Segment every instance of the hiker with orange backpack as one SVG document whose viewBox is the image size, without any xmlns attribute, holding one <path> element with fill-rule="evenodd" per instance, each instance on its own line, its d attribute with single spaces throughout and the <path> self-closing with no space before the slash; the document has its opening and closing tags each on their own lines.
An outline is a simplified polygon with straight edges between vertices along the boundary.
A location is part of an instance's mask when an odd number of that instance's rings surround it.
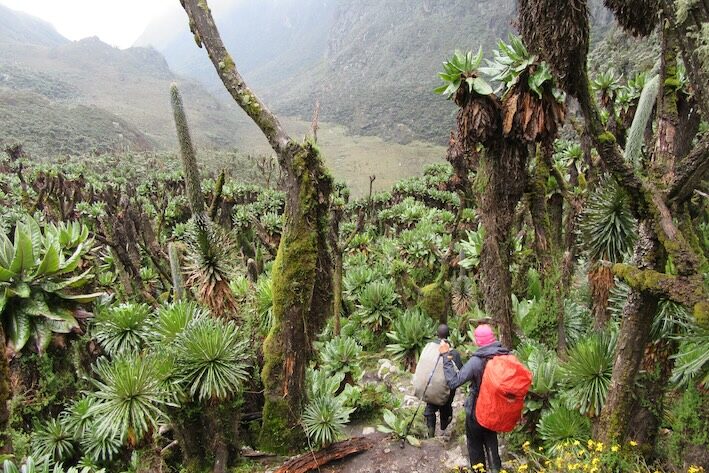
<svg viewBox="0 0 709 473">
<path fill-rule="evenodd" d="M 469 397 L 465 400 L 466 424 L 466 436 L 470 465 L 483 464 L 488 472 L 500 472 L 501 462 L 498 449 L 497 432 L 510 431 L 519 420 L 524 403 L 524 398 L 531 384 L 531 373 L 497 340 L 490 325 L 482 324 L 474 330 L 475 341 L 479 348 L 460 370 L 456 370 L 449 352 L 450 348 L 445 342 L 440 342 L 439 351 L 443 359 L 444 374 L 449 387 L 452 391 L 470 380 L 471 386 Z"/>
</svg>

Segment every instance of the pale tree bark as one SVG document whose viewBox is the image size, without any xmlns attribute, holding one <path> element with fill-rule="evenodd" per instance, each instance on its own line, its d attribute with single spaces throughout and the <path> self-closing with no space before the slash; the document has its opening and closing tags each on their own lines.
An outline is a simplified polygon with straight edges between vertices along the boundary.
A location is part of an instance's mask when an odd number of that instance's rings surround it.
<svg viewBox="0 0 709 473">
<path fill-rule="evenodd" d="M 285 177 L 286 200 L 284 226 L 273 270 L 273 326 L 264 343 L 265 365 L 262 372 L 265 402 L 260 443 L 263 449 L 287 453 L 304 445 L 305 436 L 299 421 L 305 401 L 305 369 L 312 356 L 312 339 L 332 312 L 332 263 L 328 243 L 328 213 L 333 181 L 324 166 L 318 150 L 312 143 L 301 143 L 291 139 L 275 116 L 245 83 L 223 43 L 206 0 L 181 0 L 190 21 L 190 27 L 198 44 L 204 46 L 223 84 L 236 102 L 261 130 L 276 154 Z"/>
</svg>

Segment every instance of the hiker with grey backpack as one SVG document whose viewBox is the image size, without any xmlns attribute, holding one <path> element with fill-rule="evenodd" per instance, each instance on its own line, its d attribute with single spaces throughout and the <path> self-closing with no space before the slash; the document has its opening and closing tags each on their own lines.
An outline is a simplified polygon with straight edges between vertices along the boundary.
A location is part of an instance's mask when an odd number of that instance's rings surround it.
<svg viewBox="0 0 709 473">
<path fill-rule="evenodd" d="M 415 395 L 427 403 L 423 414 L 426 421 L 428 438 L 434 438 L 436 427 L 436 413 L 440 418 L 440 428 L 443 432 L 452 421 L 453 411 L 452 405 L 455 395 L 455 389 L 450 389 L 446 381 L 439 351 L 439 345 L 447 340 L 449 336 L 449 328 L 445 323 L 438 326 L 437 335 L 438 339 L 427 344 L 419 358 L 414 376 L 414 385 Z M 463 365 L 459 354 L 456 350 L 450 349 L 449 354 L 455 367 L 459 368 Z"/>
</svg>

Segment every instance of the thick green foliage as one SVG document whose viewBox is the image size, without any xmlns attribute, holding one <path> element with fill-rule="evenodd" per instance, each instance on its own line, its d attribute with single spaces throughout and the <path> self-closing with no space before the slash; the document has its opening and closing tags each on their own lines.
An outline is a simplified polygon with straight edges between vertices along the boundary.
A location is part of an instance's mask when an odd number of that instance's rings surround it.
<svg viewBox="0 0 709 473">
<path fill-rule="evenodd" d="M 243 384 L 248 378 L 248 357 L 247 344 L 234 322 L 204 317 L 192 319 L 183 332 L 176 337 L 174 345 L 176 353 L 176 376 L 183 387 L 190 395 L 201 402 L 215 402 L 231 398 L 241 390 Z"/>
<path fill-rule="evenodd" d="M 332 339 L 325 344 L 320 353 L 323 370 L 328 373 L 333 374 L 349 374 L 354 380 L 359 379 L 363 373 L 360 363 L 362 348 L 352 337 L 340 336 Z"/>
<path fill-rule="evenodd" d="M 36 427 L 33 436 L 32 446 L 33 454 L 38 458 L 43 458 L 47 457 L 51 462 L 59 462 L 67 459 L 73 455 L 74 451 L 73 436 L 63 424 L 55 419 L 51 419 L 46 422 Z"/>
<path fill-rule="evenodd" d="M 580 414 L 577 410 L 568 408 L 561 404 L 557 404 L 544 414 L 539 422 L 538 429 L 540 435 L 545 444 L 546 450 L 553 454 L 567 441 L 571 441 L 575 440 L 584 441 L 590 437 L 590 423 L 588 419 Z"/>
<path fill-rule="evenodd" d="M 599 333 L 594 333 L 585 338 L 580 340 L 569 350 L 568 357 L 563 366 L 564 384 L 567 389 L 563 394 L 569 407 L 576 409 L 585 415 L 595 416 L 599 415 L 607 396 L 611 378 L 616 341 L 617 336 Z"/>
<path fill-rule="evenodd" d="M 76 290 L 85 286 L 92 278 L 90 268 L 80 273 L 77 271 L 92 243 L 88 238 L 88 228 L 77 224 L 45 225 L 43 230 L 37 221 L 28 216 L 23 221 L 16 223 L 13 242 L 4 233 L 0 233 L 0 314 L 9 350 L 20 352 L 32 338 L 35 349 L 42 352 L 49 345 L 53 333 L 68 333 L 79 326 L 74 312 L 78 304 L 91 302 L 101 294 L 77 294 Z"/>
<path fill-rule="evenodd" d="M 668 453 L 673 463 L 678 465 L 695 463 L 699 464 L 706 461 L 706 447 L 709 443 L 709 395 L 699 387 L 690 385 L 682 395 L 680 399 L 673 405 L 668 416 L 671 420 L 671 432 L 668 441 Z"/>
<path fill-rule="evenodd" d="M 326 446 L 337 440 L 344 435 L 343 426 L 349 422 L 349 416 L 354 409 L 344 407 L 336 397 L 332 396 L 320 396 L 310 401 L 307 405 L 303 414 L 303 421 L 307 434 L 316 445 L 321 446 Z"/>
<path fill-rule="evenodd" d="M 398 313 L 398 296 L 396 293 L 394 284 L 388 280 L 380 280 L 368 284 L 361 292 L 357 306 L 357 311 L 355 314 L 361 322 L 375 332 L 380 332 L 385 328 Z"/>
<path fill-rule="evenodd" d="M 99 360 L 94 368 L 99 379 L 94 380 L 97 390 L 92 396 L 96 399 L 89 412 L 96 420 L 96 429 L 100 435 L 117 436 L 123 441 L 134 445 L 149 432 L 157 428 L 159 420 L 164 418 L 163 407 L 167 398 L 166 390 L 162 383 L 158 365 L 154 359 L 132 354 L 116 358 L 112 361 Z"/>
<path fill-rule="evenodd" d="M 391 331 L 387 333 L 387 337 L 393 342 L 385 347 L 393 356 L 397 361 L 403 359 L 409 369 L 414 366 L 428 340 L 434 336 L 436 327 L 433 321 L 419 309 L 405 311 L 394 320 Z"/>
<path fill-rule="evenodd" d="M 488 83 L 483 79 L 474 75 L 482 60 L 482 49 L 481 47 L 475 56 L 471 50 L 466 53 L 459 51 L 455 51 L 454 55 L 447 61 L 443 63 L 444 70 L 438 74 L 445 84 L 433 90 L 435 93 L 444 95 L 449 99 L 456 93 L 463 82 L 466 84 L 470 93 L 476 93 L 480 95 L 488 95 L 493 93 L 492 89 Z"/>
<path fill-rule="evenodd" d="M 547 82 L 554 83 L 549 67 L 543 62 L 539 63 L 537 56 L 531 55 L 519 37 L 510 34 L 508 44 L 500 39 L 497 44 L 498 48 L 493 51 L 494 57 L 492 61 L 486 59 L 487 67 L 480 68 L 480 71 L 490 76 L 492 81 L 501 82 L 504 94 L 518 83 L 523 71 L 529 71 L 527 79 L 527 85 L 541 100 L 543 87 Z"/>
<path fill-rule="evenodd" d="M 580 225 L 585 246 L 592 260 L 605 260 L 613 262 L 622 262 L 624 257 L 632 248 L 636 235 L 636 223 L 630 210 L 630 203 L 628 195 L 614 180 L 607 179 L 597 187 L 597 191 L 590 195 Z"/>
<path fill-rule="evenodd" d="M 149 339 L 153 331 L 150 309 L 146 304 L 126 303 L 115 306 L 112 306 L 98 313 L 92 333 L 94 337 L 99 343 L 106 353 L 113 357 L 134 352 L 139 352 Z"/>
</svg>

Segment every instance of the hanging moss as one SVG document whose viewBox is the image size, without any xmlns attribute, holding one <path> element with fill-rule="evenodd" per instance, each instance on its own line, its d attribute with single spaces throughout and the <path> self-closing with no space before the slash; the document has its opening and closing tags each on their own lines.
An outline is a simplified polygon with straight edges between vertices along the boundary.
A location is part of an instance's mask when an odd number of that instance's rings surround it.
<svg viewBox="0 0 709 473">
<path fill-rule="evenodd" d="M 421 309 L 430 317 L 435 321 L 442 323 L 446 323 L 448 315 L 449 306 L 448 302 L 450 298 L 450 288 L 440 280 L 425 286 L 421 289 L 422 297 L 420 304 Z"/>
<path fill-rule="evenodd" d="M 693 314 L 697 324 L 701 327 L 705 329 L 709 329 L 709 302 L 703 301 L 696 304 L 693 309 Z"/>
<path fill-rule="evenodd" d="M 616 139 L 614 135 L 610 132 L 606 131 L 598 135 L 598 141 L 602 144 L 607 145 L 611 145 L 616 143 Z"/>
</svg>

